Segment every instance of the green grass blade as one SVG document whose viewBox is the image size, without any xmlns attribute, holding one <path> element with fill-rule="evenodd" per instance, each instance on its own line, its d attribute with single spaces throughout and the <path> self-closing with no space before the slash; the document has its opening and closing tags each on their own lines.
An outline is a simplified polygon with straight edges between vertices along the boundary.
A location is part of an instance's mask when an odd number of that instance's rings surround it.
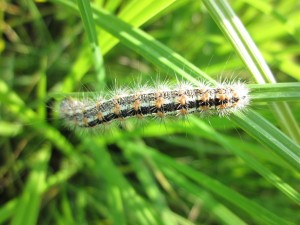
<svg viewBox="0 0 300 225">
<path fill-rule="evenodd" d="M 248 133 L 256 139 L 274 151 L 278 155 L 282 157 L 285 160 L 298 171 L 300 171 L 299 165 L 300 159 L 300 147 L 279 130 L 273 125 L 265 119 L 255 112 L 250 110 L 245 114 L 241 113 L 231 119 L 238 124 Z"/>
<path fill-rule="evenodd" d="M 46 61 L 44 58 L 42 68 L 41 67 L 40 72 L 41 74 L 40 79 L 37 86 L 37 96 L 40 101 L 42 101 L 46 98 L 47 92 L 47 79 L 45 71 L 46 65 Z M 45 105 L 41 104 L 40 103 L 38 110 L 37 110 L 38 112 L 37 113 L 40 119 L 44 120 L 46 117 L 46 109 Z"/>
<path fill-rule="evenodd" d="M 275 82 L 274 76 L 270 70 L 255 44 L 252 40 L 249 34 L 245 28 L 228 3 L 224 0 L 211 1 L 203 0 L 203 2 L 218 26 L 224 34 L 229 40 L 247 67 L 258 83 L 266 83 L 266 81 L 273 83 Z"/>
<path fill-rule="evenodd" d="M 134 27 L 139 27 L 157 15 L 170 5 L 176 1 L 174 0 L 160 0 L 162 1 L 152 0 L 142 1 L 138 0 L 134 0 L 127 4 L 122 11 L 118 14 L 118 18 L 130 24 Z M 102 47 L 104 53 L 106 53 L 110 50 L 118 43 L 119 43 L 119 39 L 115 38 L 115 37 L 108 33 L 104 33 L 100 43 Z"/>
<path fill-rule="evenodd" d="M 1 204 L 0 213 L 0 224 L 4 224 L 4 222 L 8 220 L 10 218 L 11 218 L 14 213 L 16 208 L 19 201 L 19 199 L 14 199 L 12 200 L 11 200 L 2 205 Z"/>
<path fill-rule="evenodd" d="M 211 78 L 202 71 L 193 65 L 178 54 L 174 52 L 170 49 L 163 45 L 153 38 L 142 31 L 127 24 L 108 13 L 103 10 L 98 9 L 94 11 L 96 14 L 96 23 L 119 39 L 122 43 L 126 45 L 130 48 L 136 51 L 154 64 L 166 71 L 173 72 L 183 77 L 192 82 L 197 83 L 198 81 L 193 76 L 199 76 L 199 73 L 202 78 L 212 82 L 214 82 L 212 78 Z M 113 27 L 109 25 L 112 21 L 116 26 Z"/>
<path fill-rule="evenodd" d="M 97 36 L 95 23 L 94 22 L 92 10 L 90 5 L 90 1 L 82 0 L 77 0 L 78 7 L 81 15 L 82 20 L 89 38 L 90 44 L 94 58 L 94 62 L 95 66 L 97 79 L 98 83 L 97 87 L 99 87 L 99 89 L 103 89 L 103 88 L 105 84 L 105 70 L 103 57 L 99 46 Z"/>
<path fill-rule="evenodd" d="M 17 206 L 14 212 L 14 216 L 13 216 L 11 224 L 14 225 L 21 225 L 23 224 L 32 225 L 36 224 L 42 199 L 43 190 L 46 183 L 46 177 L 48 161 L 50 157 L 50 150 L 49 145 L 39 151 L 36 157 L 37 162 L 35 163 L 27 181 L 21 197 L 19 198 Z"/>
<path fill-rule="evenodd" d="M 250 215 L 255 220 L 260 223 L 265 224 L 289 224 L 289 222 L 282 218 L 274 214 L 253 201 L 248 199 L 236 192 L 227 187 L 215 179 L 211 178 L 204 174 L 199 171 L 194 170 L 193 168 L 183 164 L 177 162 L 173 159 L 167 156 L 160 153 L 149 147 L 144 146 L 143 144 L 133 143 L 127 142 L 126 146 L 131 148 L 132 150 L 144 155 L 150 155 L 154 161 L 158 164 L 158 167 L 167 168 L 171 168 L 183 175 L 196 182 L 197 184 L 202 186 L 211 192 L 234 204 L 234 205 Z M 140 151 L 141 148 L 144 151 Z"/>
<path fill-rule="evenodd" d="M 284 101 L 296 101 L 300 99 L 300 83 L 294 82 L 292 83 L 287 83 L 265 84 L 254 84 L 248 85 L 251 91 L 251 101 L 265 102 Z"/>
</svg>

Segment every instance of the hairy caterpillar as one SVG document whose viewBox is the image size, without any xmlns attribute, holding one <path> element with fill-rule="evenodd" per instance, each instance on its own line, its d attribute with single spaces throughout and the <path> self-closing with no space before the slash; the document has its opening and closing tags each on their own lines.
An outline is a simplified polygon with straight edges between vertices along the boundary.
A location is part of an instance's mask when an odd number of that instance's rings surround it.
<svg viewBox="0 0 300 225">
<path fill-rule="evenodd" d="M 82 99 L 66 98 L 61 102 L 59 112 L 60 117 L 65 121 L 68 126 L 72 127 L 91 128 L 103 125 L 116 121 L 124 121 L 125 119 L 134 117 L 141 119 L 147 117 L 154 117 L 163 118 L 167 116 L 186 116 L 193 113 L 197 113 L 203 116 L 217 115 L 220 116 L 226 116 L 239 110 L 243 110 L 249 103 L 249 91 L 243 83 L 238 82 L 236 83 L 224 83 L 216 85 L 199 84 L 197 86 L 186 83 L 182 83 L 172 86 L 165 84 L 161 84 L 154 87 L 143 86 L 137 89 L 133 89 L 117 90 L 106 98 L 99 97 L 92 99 Z"/>
</svg>

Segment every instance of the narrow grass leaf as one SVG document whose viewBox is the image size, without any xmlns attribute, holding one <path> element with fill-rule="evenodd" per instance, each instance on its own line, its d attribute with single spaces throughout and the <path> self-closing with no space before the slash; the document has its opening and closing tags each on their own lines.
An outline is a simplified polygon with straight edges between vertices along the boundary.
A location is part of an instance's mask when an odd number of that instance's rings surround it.
<svg viewBox="0 0 300 225">
<path fill-rule="evenodd" d="M 36 224 L 38 218 L 40 206 L 42 200 L 42 196 L 44 188 L 46 181 L 46 177 L 48 161 L 50 158 L 50 146 L 46 145 L 43 149 L 40 150 L 36 156 L 36 161 L 31 172 L 27 181 L 21 197 L 18 200 L 18 204 L 14 212 L 14 216 L 13 216 L 11 224 L 14 225 L 20 225 L 24 224 L 28 225 L 32 225 Z"/>
<path fill-rule="evenodd" d="M 15 210 L 17 207 L 19 200 L 18 198 L 15 198 L 11 200 L 2 205 L 1 204 L 0 213 L 0 224 L 7 224 L 6 221 L 14 215 Z"/>
<path fill-rule="evenodd" d="M 105 70 L 103 57 L 99 46 L 97 36 L 95 23 L 94 22 L 92 10 L 90 5 L 90 1 L 81 0 L 77 0 L 78 7 L 81 15 L 82 20 L 90 42 L 90 44 L 94 58 L 94 62 L 98 84 L 99 89 L 103 89 L 105 85 Z"/>
<path fill-rule="evenodd" d="M 287 83 L 265 84 L 254 84 L 248 85 L 251 90 L 251 101 L 259 102 L 280 101 L 296 101 L 300 99 L 300 83 L 298 82 L 293 82 L 291 83 Z"/>
<path fill-rule="evenodd" d="M 246 115 L 241 113 L 231 119 L 240 125 L 248 133 L 256 139 L 274 151 L 278 155 L 284 159 L 292 166 L 298 171 L 300 171 L 299 163 L 300 161 L 300 147 L 294 142 L 290 139 L 273 125 L 265 119 L 252 110 L 249 110 Z M 248 126 L 250 120 L 251 122 L 250 126 Z"/>
</svg>

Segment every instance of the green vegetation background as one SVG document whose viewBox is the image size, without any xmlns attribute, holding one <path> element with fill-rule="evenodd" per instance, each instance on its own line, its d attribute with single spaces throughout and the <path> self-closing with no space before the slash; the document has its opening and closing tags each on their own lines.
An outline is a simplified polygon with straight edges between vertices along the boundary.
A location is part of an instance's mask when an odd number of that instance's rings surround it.
<svg viewBox="0 0 300 225">
<path fill-rule="evenodd" d="M 0 102 L 0 224 L 187 224 L 300 224 L 300 148 L 299 115 L 300 83 L 299 67 L 300 39 L 300 4 L 298 0 L 278 1 L 243 0 L 233 1 L 151 0 L 147 1 L 97 0 L 91 2 L 82 0 L 74 1 L 55 0 L 47 1 L 0 1 Z M 160 122 L 153 120 L 138 126 L 135 121 L 128 121 L 125 126 L 117 126 L 96 134 L 77 132 L 66 128 L 56 114 L 55 109 L 59 100 L 73 92 L 108 90 L 114 86 L 130 86 L 136 80 L 143 82 L 166 80 L 173 82 L 177 79 L 194 82 L 198 79 L 213 82 L 221 78 L 230 80 L 237 79 L 249 83 L 252 100 L 250 110 L 228 118 L 201 118 L 192 116 L 186 121 L 179 120 Z"/>
</svg>

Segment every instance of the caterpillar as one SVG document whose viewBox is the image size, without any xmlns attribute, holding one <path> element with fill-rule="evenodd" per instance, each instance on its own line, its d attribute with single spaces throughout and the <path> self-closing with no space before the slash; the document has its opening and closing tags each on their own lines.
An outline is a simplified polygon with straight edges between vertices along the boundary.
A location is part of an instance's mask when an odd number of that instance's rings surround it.
<svg viewBox="0 0 300 225">
<path fill-rule="evenodd" d="M 62 100 L 59 110 L 59 115 L 69 127 L 82 128 L 90 128 L 97 127 L 117 121 L 122 121 L 134 117 L 140 119 L 147 117 L 152 117 L 163 118 L 169 116 L 186 116 L 190 114 L 196 113 L 202 116 L 227 116 L 231 114 L 244 109 L 248 105 L 250 100 L 248 88 L 241 82 L 235 83 L 225 83 L 214 85 L 209 85 L 202 83 L 198 85 L 194 85 L 187 83 L 180 83 L 172 86 L 165 84 L 160 84 L 155 87 L 149 87 L 145 86 L 135 89 L 123 89 L 117 90 L 107 97 L 101 97 L 80 99 L 76 99 L 69 97 Z"/>
</svg>

